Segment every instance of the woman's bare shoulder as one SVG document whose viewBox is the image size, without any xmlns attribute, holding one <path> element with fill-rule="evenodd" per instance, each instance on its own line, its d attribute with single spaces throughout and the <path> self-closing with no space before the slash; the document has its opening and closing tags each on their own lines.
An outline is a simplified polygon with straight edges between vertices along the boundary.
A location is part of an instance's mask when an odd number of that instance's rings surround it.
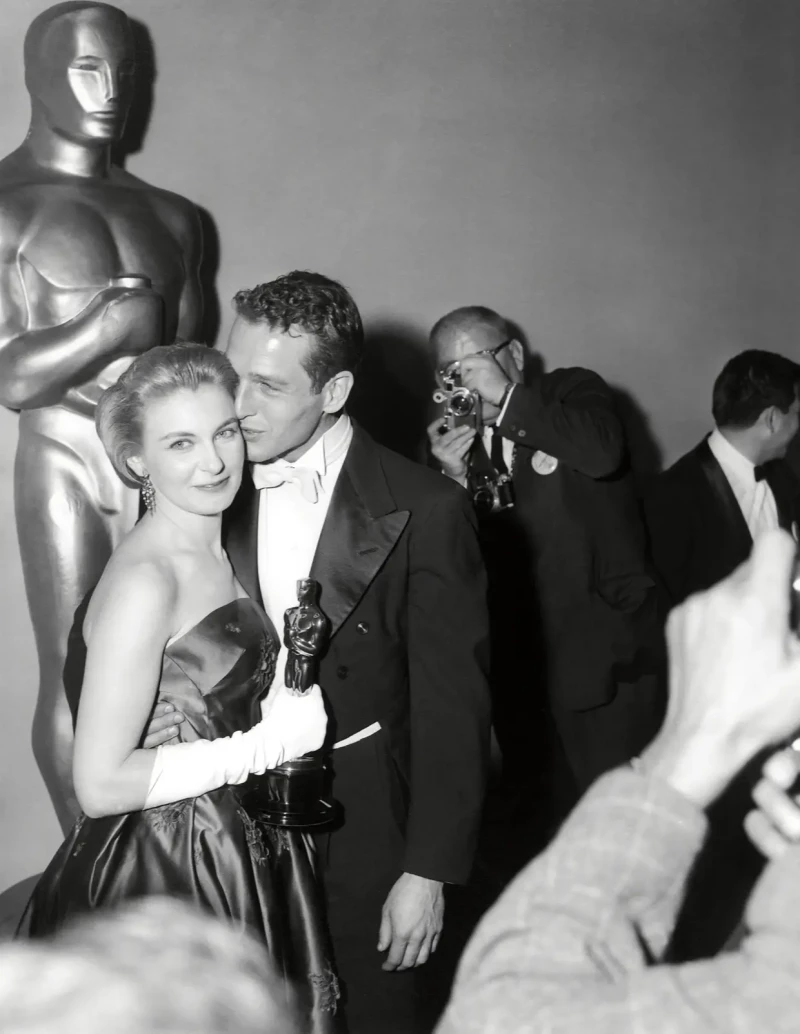
<svg viewBox="0 0 800 1034">
<path fill-rule="evenodd" d="M 170 558 L 148 547 L 147 543 L 132 541 L 128 538 L 124 541 L 111 557 L 93 593 L 88 607 L 84 624 L 84 638 L 88 638 L 100 615 L 118 614 L 121 619 L 131 612 L 156 619 L 169 627 L 179 594 L 179 581 L 175 567 Z"/>
</svg>

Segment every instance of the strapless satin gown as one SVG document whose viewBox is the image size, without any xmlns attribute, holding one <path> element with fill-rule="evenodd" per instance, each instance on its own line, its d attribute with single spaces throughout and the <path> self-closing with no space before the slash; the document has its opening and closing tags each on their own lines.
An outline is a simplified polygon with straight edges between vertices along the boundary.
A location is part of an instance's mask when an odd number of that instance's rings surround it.
<svg viewBox="0 0 800 1034">
<path fill-rule="evenodd" d="M 338 992 L 312 843 L 307 835 L 267 826 L 246 814 L 237 787 L 225 787 L 196 798 L 139 812 L 96 819 L 81 816 L 40 879 L 19 925 L 18 936 L 38 937 L 52 933 L 71 916 L 145 895 L 179 896 L 254 933 L 265 943 L 278 971 L 285 973 L 301 1006 L 305 1029 L 314 1034 L 330 1034 L 341 1029 L 336 1009 Z M 246 597 L 219 607 L 165 648 L 158 699 L 172 704 L 186 716 L 180 727 L 181 740 L 212 739 L 250 728 L 260 719 L 260 704 L 274 677 L 278 643 L 261 607 Z"/>
</svg>

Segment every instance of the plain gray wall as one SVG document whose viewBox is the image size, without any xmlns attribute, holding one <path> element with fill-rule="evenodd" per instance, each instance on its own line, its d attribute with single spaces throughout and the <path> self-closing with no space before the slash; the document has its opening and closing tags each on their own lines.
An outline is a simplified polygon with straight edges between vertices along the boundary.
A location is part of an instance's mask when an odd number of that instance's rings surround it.
<svg viewBox="0 0 800 1034">
<path fill-rule="evenodd" d="M 384 437 L 402 443 L 398 423 L 407 404 L 418 421 L 425 394 L 418 351 L 429 326 L 446 309 L 471 302 L 493 306 L 518 322 L 547 365 L 587 364 L 629 394 L 639 412 L 638 456 L 646 464 L 675 458 L 706 431 L 710 385 L 723 360 L 743 347 L 759 346 L 794 353 L 797 327 L 797 55 L 800 14 L 789 0 L 228 0 L 131 0 L 121 5 L 150 31 L 157 65 L 150 122 L 141 148 L 127 159 L 130 171 L 187 196 L 212 214 L 217 232 L 219 318 L 210 319 L 226 334 L 233 290 L 301 266 L 343 278 L 361 305 L 379 357 L 376 385 L 392 393 L 370 411 L 393 417 Z M 4 721 L 0 725 L 0 889 L 44 866 L 60 837 L 28 746 L 37 675 L 13 526 L 11 471 L 16 432 L 13 414 L 0 414 L 0 569 L 5 574 L 0 609 L 0 680 Z M 10 152 L 24 135 L 29 117 L 20 56 L 25 28 L 45 4 L 23 0 L 3 0 L 0 10 L 0 154 Z"/>
</svg>

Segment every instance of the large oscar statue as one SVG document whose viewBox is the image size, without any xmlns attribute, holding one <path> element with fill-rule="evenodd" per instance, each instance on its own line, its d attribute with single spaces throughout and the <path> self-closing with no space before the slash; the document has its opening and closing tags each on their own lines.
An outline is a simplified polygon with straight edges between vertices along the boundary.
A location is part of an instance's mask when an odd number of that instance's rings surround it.
<svg viewBox="0 0 800 1034">
<path fill-rule="evenodd" d="M 338 817 L 338 809 L 330 794 L 331 775 L 326 752 L 320 751 L 291 760 L 259 777 L 251 777 L 246 790 L 248 808 L 269 824 L 296 829 L 310 829 L 328 825 Z M 291 694 L 300 695 L 307 693 L 317 681 L 318 660 L 327 643 L 330 629 L 330 622 L 318 605 L 320 586 L 314 579 L 302 579 L 297 582 L 298 606 L 286 610 L 284 621 L 284 644 L 288 650 L 284 683 Z"/>
<path fill-rule="evenodd" d="M 71 781 L 72 722 L 62 683 L 68 637 L 78 606 L 97 581 L 114 547 L 137 519 L 139 493 L 120 484 L 93 430 L 93 410 L 100 394 L 136 355 L 160 343 L 197 336 L 202 309 L 198 273 L 202 244 L 197 211 L 182 197 L 153 187 L 111 164 L 111 147 L 121 139 L 136 81 L 136 63 L 130 24 L 123 11 L 102 3 L 68 2 L 51 7 L 33 20 L 24 43 L 25 74 L 32 110 L 29 132 L 20 147 L 0 162 L 0 403 L 20 413 L 14 489 L 17 527 L 29 607 L 37 645 L 40 683 L 33 730 L 33 750 L 62 826 L 69 827 L 78 812 Z"/>
</svg>

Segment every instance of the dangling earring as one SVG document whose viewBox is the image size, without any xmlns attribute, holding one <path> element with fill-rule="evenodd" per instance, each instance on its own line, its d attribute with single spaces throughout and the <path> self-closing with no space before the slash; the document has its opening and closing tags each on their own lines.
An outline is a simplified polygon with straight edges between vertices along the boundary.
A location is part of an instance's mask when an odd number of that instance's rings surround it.
<svg viewBox="0 0 800 1034">
<path fill-rule="evenodd" d="M 146 507 L 149 512 L 154 512 L 156 507 L 155 498 L 155 490 L 149 475 L 145 475 L 142 482 L 141 494 Z"/>
</svg>

